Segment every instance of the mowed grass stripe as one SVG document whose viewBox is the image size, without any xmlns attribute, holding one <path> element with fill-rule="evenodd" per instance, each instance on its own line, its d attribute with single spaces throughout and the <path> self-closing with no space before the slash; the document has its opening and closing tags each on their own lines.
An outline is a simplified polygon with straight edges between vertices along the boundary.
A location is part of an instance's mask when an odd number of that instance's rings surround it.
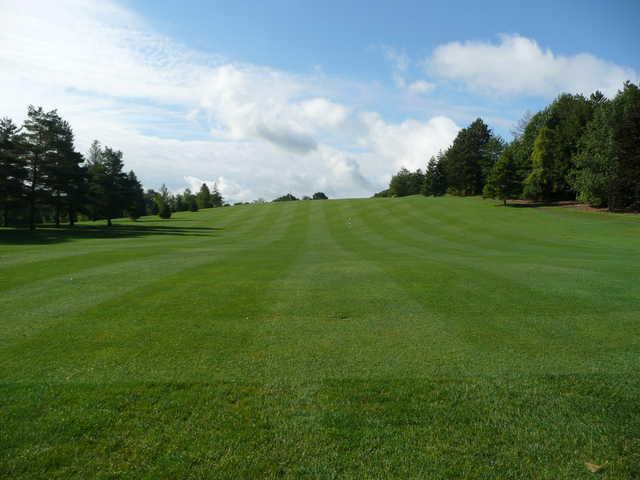
<svg viewBox="0 0 640 480">
<path fill-rule="evenodd" d="M 216 372 L 212 368 L 218 360 L 226 361 L 231 365 L 243 363 L 223 355 L 228 352 L 246 356 L 238 347 L 244 345 L 256 332 L 248 320 L 260 313 L 259 295 L 284 265 L 278 257 L 268 260 L 269 255 L 278 247 L 289 256 L 295 251 L 292 241 L 301 230 L 299 222 L 304 222 L 306 213 L 303 209 L 274 206 L 263 208 L 268 214 L 247 232 L 246 241 L 218 254 L 212 245 L 211 253 L 201 252 L 191 261 L 187 258 L 174 259 L 172 264 L 181 267 L 172 269 L 160 264 L 165 273 L 160 277 L 150 275 L 144 283 L 130 285 L 127 290 L 105 298 L 99 303 L 66 315 L 64 321 L 57 321 L 14 344 L 12 349 L 17 365 L 24 365 L 24 351 L 31 352 L 30 371 L 26 372 L 14 369 L 11 376 L 22 381 L 35 381 L 43 377 L 53 381 L 90 381 L 101 377 L 105 381 L 157 381 L 170 379 L 206 381 L 216 377 Z M 67 359 L 55 369 L 50 369 L 50 360 L 64 357 L 61 352 L 68 352 Z M 237 298 L 245 299 L 250 293 L 252 301 L 239 310 Z M 138 265 L 133 265 L 132 275 L 145 274 Z M 135 350 L 135 355 L 129 355 L 123 362 L 123 354 Z M 199 298 L 198 302 L 184 301 L 189 297 Z M 149 361 L 154 369 L 149 373 Z M 145 347 L 136 351 L 137 344 Z"/>
<path fill-rule="evenodd" d="M 593 478 L 583 462 L 605 464 L 600 478 L 640 477 L 639 344 L 635 275 L 640 263 L 633 249 L 640 225 L 593 214 L 500 208 L 478 199 L 397 199 L 296 202 L 183 213 L 168 221 L 150 220 L 148 225 L 164 225 L 179 231 L 174 235 L 157 233 L 117 239 L 74 238 L 66 242 L 25 246 L 24 270 L 36 267 L 30 260 L 51 250 L 50 268 L 61 273 L 20 286 L 39 288 L 66 272 L 54 259 L 57 254 L 104 249 L 114 253 L 122 272 L 91 276 L 92 281 L 114 287 L 134 281 L 141 262 L 150 261 L 146 277 L 127 290 L 62 314 L 46 311 L 20 323 L 26 335 L 14 335 L 0 351 L 0 426 L 0 478 Z M 43 306 L 82 302 L 83 292 L 64 283 L 54 298 L 38 297 Z M 0 259 L 20 265 L 21 245 L 0 251 Z M 215 228 L 210 236 L 186 235 L 189 227 Z M 9 315 L 20 317 L 21 302 L 12 300 Z M 147 248 L 155 251 L 147 259 L 135 255 Z M 610 292 L 598 292 L 610 280 Z"/>
<path fill-rule="evenodd" d="M 493 265 L 494 261 L 463 257 L 454 261 L 448 255 L 441 259 L 436 251 L 412 241 L 404 231 L 414 228 L 391 220 L 359 213 L 357 201 L 342 204 L 342 222 L 349 222 L 353 225 L 352 250 L 374 261 L 379 261 L 390 277 L 395 279 L 412 297 L 423 304 L 427 310 L 446 320 L 444 330 L 460 338 L 463 344 L 472 341 L 476 347 L 464 359 L 461 370 L 473 372 L 500 367 L 508 371 L 517 371 L 517 366 L 526 370 L 538 370 L 541 364 L 549 369 L 549 357 L 556 371 L 567 372 L 590 370 L 604 360 L 624 369 L 635 369 L 639 363 L 633 353 L 638 347 L 637 337 L 630 337 L 622 332 L 637 328 L 632 304 L 622 311 L 612 312 L 606 298 L 601 300 L 591 290 L 590 301 L 594 305 L 582 305 L 579 300 L 568 300 L 575 286 L 565 283 L 566 295 L 543 289 L 544 285 L 527 284 L 527 276 L 508 277 L 499 269 L 487 268 L 486 263 Z M 603 314 L 621 329 L 611 329 L 608 323 L 601 322 Z M 514 351 L 528 354 L 515 359 L 515 364 L 509 363 Z M 495 306 L 505 303 L 511 307 L 506 311 Z M 479 355 L 487 358 L 486 362 L 477 360 Z"/>
<path fill-rule="evenodd" d="M 209 243 L 208 249 L 195 255 L 177 257 L 175 252 L 171 251 L 170 243 L 161 249 L 151 249 L 144 255 L 121 248 L 123 256 L 119 262 L 113 262 L 109 256 L 103 257 L 102 252 L 94 254 L 99 259 L 94 265 L 80 264 L 79 270 L 68 271 L 63 275 L 48 277 L 0 293 L 0 305 L 4 311 L 11 312 L 0 325 L 0 337 L 5 343 L 17 339 L 24 340 L 37 333 L 43 328 L 49 328 L 57 320 L 66 321 L 70 315 L 82 313 L 90 308 L 99 309 L 102 302 L 119 297 L 125 293 L 155 281 L 164 276 L 183 271 L 200 263 L 212 261 L 211 251 L 218 256 L 226 254 L 224 250 L 216 247 L 215 237 L 187 240 L 181 237 L 179 245 L 188 244 L 194 246 Z M 273 224 L 274 215 L 264 215 L 270 212 L 266 209 L 259 214 L 248 217 L 238 229 L 242 233 L 252 230 L 263 232 L 265 227 Z M 238 244 L 234 243 L 233 248 L 237 248 Z M 39 269 L 44 267 L 38 264 Z"/>
</svg>

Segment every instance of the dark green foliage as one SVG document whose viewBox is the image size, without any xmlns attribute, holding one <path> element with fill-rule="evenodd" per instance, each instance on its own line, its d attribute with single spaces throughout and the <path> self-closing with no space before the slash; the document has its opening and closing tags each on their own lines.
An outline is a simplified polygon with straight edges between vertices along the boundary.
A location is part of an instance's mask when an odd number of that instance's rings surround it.
<svg viewBox="0 0 640 480">
<path fill-rule="evenodd" d="M 145 205 L 146 215 L 158 215 L 158 208 L 156 200 L 158 193 L 152 189 L 148 189 L 144 194 L 144 199 Z"/>
<path fill-rule="evenodd" d="M 211 192 L 211 202 L 213 207 L 220 207 L 224 206 L 224 202 L 223 198 L 218 189 L 216 184 L 214 184 L 213 189 Z"/>
<path fill-rule="evenodd" d="M 293 201 L 295 201 L 300 200 L 289 192 L 288 194 L 278 197 L 277 198 L 272 201 L 274 202 Z"/>
<path fill-rule="evenodd" d="M 198 205 L 196 195 L 193 194 L 189 188 L 186 188 L 182 195 L 183 200 L 186 206 L 186 209 L 193 212 L 198 211 Z"/>
<path fill-rule="evenodd" d="M 389 186 L 389 195 L 395 197 L 402 197 L 421 193 L 424 182 L 424 175 L 421 170 L 411 172 L 405 168 L 401 168 L 399 172 L 392 176 Z"/>
<path fill-rule="evenodd" d="M 129 217 L 133 220 L 135 220 L 142 216 L 146 215 L 146 208 L 144 194 L 141 183 L 138 180 L 134 172 L 130 171 L 127 176 L 127 182 L 126 186 L 127 190 L 127 205 L 126 210 Z"/>
<path fill-rule="evenodd" d="M 446 152 L 441 161 L 446 175 L 448 187 L 452 193 L 463 196 L 481 194 L 489 172 L 497 160 L 502 148 L 502 141 L 494 136 L 489 128 L 479 117 L 470 125 L 459 132 L 451 147 Z"/>
<path fill-rule="evenodd" d="M 123 171 L 123 153 L 108 147 L 104 147 L 95 163 L 90 164 L 88 168 L 89 180 L 89 193 L 92 200 L 92 216 L 93 220 L 106 219 L 109 227 L 112 223 L 112 219 L 122 216 L 130 201 L 128 178 Z"/>
<path fill-rule="evenodd" d="M 155 200 L 157 205 L 158 215 L 161 218 L 166 219 L 171 218 L 172 214 L 171 203 L 172 197 L 167 187 L 163 184 L 160 189 L 159 193 L 157 195 Z"/>
<path fill-rule="evenodd" d="M 51 157 L 47 154 L 54 149 L 54 125 L 57 115 L 56 111 L 46 112 L 40 107 L 29 106 L 27 116 L 23 126 L 22 143 L 23 158 L 28 172 L 26 184 L 26 195 L 28 207 L 28 222 L 31 230 L 35 228 L 38 204 L 45 204 L 49 198 L 49 193 L 47 189 L 47 179 L 45 175 L 49 170 L 47 163 Z"/>
<path fill-rule="evenodd" d="M 571 173 L 575 164 L 579 141 L 585 129 L 593 114 L 594 103 L 580 95 L 562 94 L 550 106 L 545 109 L 543 126 L 538 130 L 531 154 L 531 172 L 525 180 L 524 191 L 526 197 L 538 200 L 558 200 L 575 198 L 575 192 L 571 185 Z"/>
<path fill-rule="evenodd" d="M 640 210 L 640 88 L 628 81 L 614 99 L 609 101 L 595 94 L 591 97 L 595 111 L 593 118 L 588 124 L 580 141 L 573 174 L 573 185 L 578 194 L 579 199 L 597 206 L 607 206 L 611 210 L 630 208 Z"/>
<path fill-rule="evenodd" d="M 315 200 L 324 200 L 328 199 L 328 196 L 323 192 L 317 192 L 313 194 L 312 199 Z"/>
<path fill-rule="evenodd" d="M 428 164 L 421 193 L 426 196 L 441 196 L 445 194 L 447 190 L 447 180 L 443 165 L 441 162 L 443 156 L 442 152 L 436 157 L 431 157 Z"/>
<path fill-rule="evenodd" d="M 199 208 L 209 208 L 213 207 L 212 197 L 209 188 L 206 183 L 202 183 L 201 187 L 197 196 L 197 203 Z"/>
<path fill-rule="evenodd" d="M 26 192 L 24 183 L 28 174 L 25 163 L 20 150 L 20 138 L 18 134 L 18 128 L 9 118 L 2 118 L 0 121 L 0 207 L 2 211 L 3 226 L 9 226 L 9 213 L 10 209 L 18 207 L 24 198 Z"/>
<path fill-rule="evenodd" d="M 386 190 L 383 190 L 374 194 L 372 198 L 384 198 L 389 197 L 391 196 L 390 191 L 389 189 L 384 189 Z"/>
<path fill-rule="evenodd" d="M 503 200 L 505 207 L 508 199 L 514 199 L 519 197 L 522 192 L 522 179 L 518 172 L 518 168 L 512 147 L 508 145 L 502 153 L 500 157 L 490 172 L 483 190 L 483 196 Z"/>
</svg>

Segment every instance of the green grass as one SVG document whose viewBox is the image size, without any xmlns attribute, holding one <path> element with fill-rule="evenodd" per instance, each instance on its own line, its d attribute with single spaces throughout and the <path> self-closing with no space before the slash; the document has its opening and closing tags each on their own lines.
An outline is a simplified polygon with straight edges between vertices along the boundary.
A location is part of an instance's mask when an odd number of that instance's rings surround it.
<svg viewBox="0 0 640 480">
<path fill-rule="evenodd" d="M 297 202 L 236 207 L 178 214 L 166 221 L 148 217 L 136 222 L 119 221 L 112 230 L 86 223 L 73 230 L 48 228 L 34 233 L 0 229 L 0 478 L 302 478 L 640 478 L 640 217 L 580 212 L 566 208 L 503 208 L 479 199 L 413 197 L 394 199 Z M 585 461 L 605 466 L 597 475 L 586 470 Z"/>
</svg>

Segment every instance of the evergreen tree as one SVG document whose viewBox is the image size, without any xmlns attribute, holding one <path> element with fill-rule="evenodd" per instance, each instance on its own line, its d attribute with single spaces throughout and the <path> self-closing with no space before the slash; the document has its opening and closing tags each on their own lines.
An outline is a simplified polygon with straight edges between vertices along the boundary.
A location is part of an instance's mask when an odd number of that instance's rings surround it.
<svg viewBox="0 0 640 480">
<path fill-rule="evenodd" d="M 92 213 L 94 219 L 106 219 L 108 226 L 112 226 L 112 219 L 122 216 L 128 205 L 128 177 L 123 172 L 122 152 L 113 150 L 109 147 L 104 147 L 100 155 L 100 161 L 88 166 L 90 195 L 92 200 Z"/>
<path fill-rule="evenodd" d="M 139 181 L 133 170 L 131 170 L 127 176 L 126 189 L 127 187 L 127 205 L 126 210 L 129 216 L 132 220 L 136 220 L 140 217 L 146 215 L 146 208 L 144 194 L 141 183 Z"/>
<path fill-rule="evenodd" d="M 483 195 L 486 197 L 496 198 L 503 200 L 505 207 L 507 204 L 507 200 L 517 198 L 522 193 L 522 180 L 519 176 L 516 160 L 511 149 L 507 147 L 498 160 L 490 172 L 483 190 Z"/>
<path fill-rule="evenodd" d="M 188 210 L 193 212 L 198 211 L 198 205 L 196 197 L 191 191 L 189 188 L 185 189 L 185 190 L 183 194 L 183 198 Z"/>
<path fill-rule="evenodd" d="M 494 136 L 482 119 L 478 118 L 470 125 L 459 132 L 451 147 L 447 151 L 442 159 L 448 185 L 457 195 L 476 195 L 481 194 L 487 175 L 497 160 L 502 147 L 502 142 Z"/>
<path fill-rule="evenodd" d="M 54 127 L 57 115 L 57 111 L 46 112 L 40 107 L 29 106 L 27 116 L 23 126 L 24 132 L 22 136 L 23 142 L 23 158 L 28 172 L 26 186 L 26 192 L 28 208 L 28 221 L 31 230 L 35 229 L 37 210 L 37 205 L 48 202 L 48 182 L 47 173 L 52 171 L 48 162 L 54 158 L 55 149 L 54 145 L 55 139 Z"/>
<path fill-rule="evenodd" d="M 571 178 L 573 188 L 576 190 L 578 200 L 589 203 L 597 207 L 608 206 L 612 210 L 615 206 L 615 195 L 619 181 L 619 171 L 614 145 L 613 130 L 611 125 L 612 115 L 611 103 L 605 100 L 600 102 L 579 143 L 579 147 L 575 162 L 575 169 Z"/>
<path fill-rule="evenodd" d="M 156 200 L 158 193 L 152 189 L 148 189 L 144 194 L 144 201 L 145 205 L 146 215 L 158 215 L 158 208 Z"/>
<path fill-rule="evenodd" d="M 158 213 L 159 218 L 168 219 L 172 216 L 171 203 L 171 196 L 166 185 L 163 184 L 156 198 Z"/>
<path fill-rule="evenodd" d="M 46 154 L 46 160 L 41 167 L 41 171 L 46 179 L 45 184 L 47 192 L 54 209 L 54 218 L 56 226 L 60 225 L 63 208 L 69 212 L 70 222 L 73 223 L 73 217 L 81 201 L 80 194 L 82 190 L 84 171 L 81 165 L 83 161 L 82 155 L 75 150 L 73 132 L 68 122 L 64 121 L 55 111 L 49 114 L 49 118 L 51 130 L 51 143 Z"/>
<path fill-rule="evenodd" d="M 447 190 L 447 179 L 441 162 L 442 156 L 442 152 L 436 157 L 431 157 L 428 164 L 422 189 L 422 194 L 428 196 L 441 196 L 445 194 Z"/>
<path fill-rule="evenodd" d="M 203 182 L 199 191 L 197 195 L 197 203 L 199 208 L 209 208 L 213 207 L 212 199 L 211 197 L 211 193 L 206 183 Z"/>
<path fill-rule="evenodd" d="M 407 169 L 403 167 L 398 172 L 398 173 L 392 176 L 389 186 L 389 192 L 391 196 L 404 197 L 404 196 L 413 195 L 421 193 L 424 183 L 424 175 L 420 169 L 415 172 L 411 172 Z"/>
<path fill-rule="evenodd" d="M 541 129 L 535 142 L 532 157 L 532 170 L 524 183 L 524 195 L 529 198 L 538 200 L 541 199 L 547 199 L 557 188 L 555 182 L 559 179 L 554 174 L 555 155 L 554 148 L 556 147 L 554 130 L 546 126 Z"/>
<path fill-rule="evenodd" d="M 0 206 L 2 209 L 3 225 L 8 227 L 9 221 L 9 209 L 18 207 L 23 199 L 25 194 L 25 188 L 24 183 L 28 174 L 23 158 L 20 154 L 20 137 L 18 133 L 18 127 L 8 118 L 2 118 L 0 121 Z"/>
<path fill-rule="evenodd" d="M 219 207 L 223 206 L 224 201 L 222 196 L 218 190 L 217 185 L 215 182 L 212 190 L 210 198 L 211 198 L 211 203 L 213 207 Z"/>
</svg>

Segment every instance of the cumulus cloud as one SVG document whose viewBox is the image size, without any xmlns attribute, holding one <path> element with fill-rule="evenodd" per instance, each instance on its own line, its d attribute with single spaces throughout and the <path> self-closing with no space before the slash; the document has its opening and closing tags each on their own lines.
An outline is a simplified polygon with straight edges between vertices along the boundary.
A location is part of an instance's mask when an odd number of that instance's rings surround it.
<svg viewBox="0 0 640 480">
<path fill-rule="evenodd" d="M 367 85 L 343 85 L 340 79 L 328 78 L 321 71 L 303 75 L 227 59 L 222 56 L 194 51 L 154 32 L 143 19 L 113 1 L 89 2 L 82 0 L 0 0 L 0 95 L 1 113 L 21 122 L 29 103 L 57 109 L 74 126 L 78 147 L 84 152 L 94 138 L 124 151 L 127 168 L 134 168 L 147 187 L 156 187 L 165 182 L 174 192 L 189 186 L 196 190 L 202 182 L 215 182 L 224 196 L 235 202 L 259 197 L 272 198 L 288 191 L 300 195 L 322 190 L 333 196 L 365 196 L 382 187 L 397 166 L 424 167 L 427 156 L 453 140 L 457 127 L 441 118 L 389 123 L 376 113 L 362 114 L 362 102 L 356 107 L 348 104 L 353 89 L 367 90 Z M 406 86 L 416 92 L 428 91 L 429 86 L 418 82 Z M 400 55 L 396 60 L 399 69 L 406 69 L 407 58 Z"/>
<path fill-rule="evenodd" d="M 404 167 L 411 169 L 424 168 L 429 158 L 448 147 L 460 128 L 451 119 L 441 116 L 432 118 L 425 122 L 414 120 L 407 120 L 398 124 L 387 124 L 378 113 L 365 113 L 360 117 L 367 128 L 366 133 L 361 139 L 361 144 L 381 158 L 393 163 L 395 168 Z"/>
<path fill-rule="evenodd" d="M 473 89 L 485 92 L 503 94 L 526 94 L 550 97 L 562 92 L 589 94 L 598 89 L 609 96 L 614 95 L 626 80 L 638 81 L 638 73 L 632 69 L 621 66 L 586 53 L 569 56 L 555 54 L 549 49 L 543 50 L 535 40 L 518 35 L 499 35 L 499 43 L 491 43 L 471 41 L 467 42 L 454 42 L 439 46 L 435 49 L 431 58 L 426 61 L 426 68 L 429 73 L 443 78 L 462 82 Z"/>
</svg>

